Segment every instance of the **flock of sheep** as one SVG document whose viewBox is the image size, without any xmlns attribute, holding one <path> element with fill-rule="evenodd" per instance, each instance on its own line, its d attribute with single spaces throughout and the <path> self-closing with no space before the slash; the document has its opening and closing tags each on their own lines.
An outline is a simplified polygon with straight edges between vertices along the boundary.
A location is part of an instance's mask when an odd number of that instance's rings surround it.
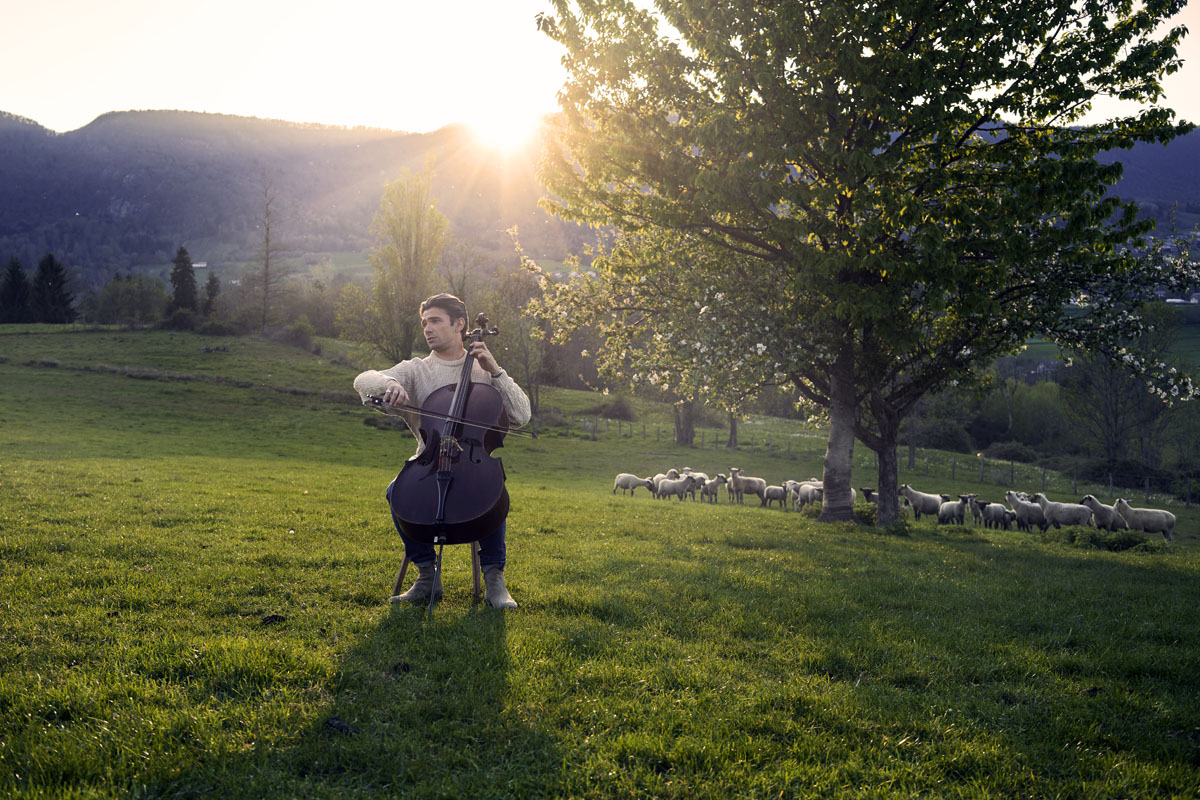
<svg viewBox="0 0 1200 800">
<path fill-rule="evenodd" d="M 899 494 L 912 510 L 917 521 L 924 514 L 936 517 L 939 524 L 964 524 L 969 515 L 975 524 L 1008 530 L 1015 524 L 1018 529 L 1029 532 L 1035 527 L 1044 532 L 1051 526 L 1093 526 L 1109 530 L 1133 530 L 1162 534 L 1167 541 L 1172 540 L 1176 518 L 1170 511 L 1131 507 L 1126 500 L 1118 498 L 1114 505 L 1105 505 L 1090 493 L 1078 503 L 1052 502 L 1042 492 L 1034 495 L 1009 491 L 1004 495 L 1009 505 L 979 500 L 975 494 L 960 494 L 956 502 L 947 495 L 921 492 L 906 484 L 900 487 Z M 629 473 L 620 473 L 615 477 L 612 494 L 619 490 L 632 496 L 638 487 L 645 487 L 653 498 L 696 499 L 716 503 L 721 486 L 725 486 L 729 502 L 743 503 L 746 495 L 758 496 L 761 506 L 770 506 L 778 502 L 781 508 L 799 510 L 809 503 L 821 502 L 823 495 L 822 482 L 814 478 L 804 481 L 789 480 L 779 485 L 768 485 L 765 479 L 743 475 L 739 468 L 731 468 L 728 476 L 722 473 L 711 479 L 707 474 L 684 467 L 645 478 Z M 875 502 L 873 489 L 862 489 L 867 502 Z M 858 494 L 852 489 L 852 501 Z"/>
<path fill-rule="evenodd" d="M 789 506 L 799 511 L 806 504 L 821 501 L 823 493 L 822 482 L 814 478 L 804 481 L 789 480 L 779 485 L 768 485 L 765 479 L 743 475 L 739 468 L 731 468 L 728 476 L 720 472 L 715 478 L 685 466 L 681 469 L 672 469 L 649 478 L 643 478 L 630 473 L 620 473 L 615 478 L 612 493 L 620 489 L 631 496 L 638 487 L 645 487 L 654 498 L 662 499 L 671 497 L 696 499 L 716 503 L 721 486 L 725 486 L 729 502 L 743 503 L 746 495 L 758 496 L 761 506 L 770 506 L 777 502 L 785 511 Z"/>
<path fill-rule="evenodd" d="M 1094 495 L 1088 494 L 1078 503 L 1053 502 L 1040 492 L 1031 496 L 1009 490 L 1004 496 L 1011 507 L 978 499 L 976 494 L 963 494 L 954 502 L 948 495 L 919 492 L 907 484 L 900 487 L 900 493 L 919 521 L 921 514 L 936 515 L 939 524 L 948 523 L 964 524 L 968 513 L 976 524 L 1009 530 L 1015 522 L 1018 529 L 1029 532 L 1035 527 L 1044 532 L 1051 526 L 1093 526 L 1109 530 L 1135 530 L 1151 533 L 1161 533 L 1168 542 L 1172 539 L 1176 518 L 1171 512 L 1157 509 L 1131 507 L 1125 499 L 1119 497 L 1112 506 L 1101 503 Z"/>
</svg>

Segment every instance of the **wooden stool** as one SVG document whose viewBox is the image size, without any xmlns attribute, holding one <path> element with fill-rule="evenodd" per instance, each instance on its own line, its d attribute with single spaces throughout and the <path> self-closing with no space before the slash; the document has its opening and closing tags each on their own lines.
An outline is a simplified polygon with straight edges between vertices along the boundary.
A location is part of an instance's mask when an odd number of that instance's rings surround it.
<svg viewBox="0 0 1200 800">
<path fill-rule="evenodd" d="M 476 602 L 480 597 L 481 569 L 479 554 L 480 548 L 478 541 L 470 542 L 473 574 L 473 597 Z M 406 553 L 398 573 L 393 590 L 392 596 L 400 595 L 403 581 L 411 559 Z"/>
</svg>

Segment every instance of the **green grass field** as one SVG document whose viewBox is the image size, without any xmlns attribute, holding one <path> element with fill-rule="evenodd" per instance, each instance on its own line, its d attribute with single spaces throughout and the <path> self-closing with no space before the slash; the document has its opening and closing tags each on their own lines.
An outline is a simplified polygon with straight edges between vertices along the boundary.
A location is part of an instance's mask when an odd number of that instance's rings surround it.
<svg viewBox="0 0 1200 800">
<path fill-rule="evenodd" d="M 686 797 L 1195 797 L 1200 791 L 1200 519 L 1180 506 L 1178 539 L 1113 553 L 1066 532 L 1044 536 L 919 523 L 904 537 L 760 507 L 669 502 L 611 494 L 612 476 L 621 471 L 649 474 L 685 464 L 716 474 L 736 465 L 774 481 L 819 473 L 819 439 L 783 420 L 754 420 L 752 450 L 676 447 L 661 409 L 642 408 L 637 424 L 586 435 L 579 425 L 532 440 L 510 437 L 502 451 L 514 507 L 509 519 L 509 587 L 522 608 L 507 615 L 472 602 L 467 548 L 446 548 L 446 598 L 432 612 L 386 603 L 402 555 L 382 494 L 414 446 L 411 437 L 371 426 L 349 387 L 355 369 L 267 341 L 156 333 L 0 330 L 0 796 L 7 798 L 198 797 Z M 1002 492 L 993 473 L 933 458 L 930 472 L 901 478 L 931 489 Z M 546 401 L 572 416 L 596 401 L 579 393 L 551 392 Z M 857 454 L 855 484 L 874 485 L 870 454 Z M 1069 479 L 1050 475 L 1051 495 L 1069 492 Z"/>
</svg>

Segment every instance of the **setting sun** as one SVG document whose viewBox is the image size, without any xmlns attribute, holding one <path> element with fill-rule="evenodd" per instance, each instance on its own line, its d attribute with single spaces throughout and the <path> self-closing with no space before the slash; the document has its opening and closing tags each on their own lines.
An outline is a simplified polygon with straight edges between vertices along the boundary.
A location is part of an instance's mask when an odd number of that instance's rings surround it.
<svg viewBox="0 0 1200 800">
<path fill-rule="evenodd" d="M 542 121 L 542 114 L 527 109 L 509 108 L 498 108 L 485 116 L 481 116 L 467 124 L 474 138 L 483 146 L 489 149 L 505 153 L 522 149 L 534 141 Z"/>
</svg>

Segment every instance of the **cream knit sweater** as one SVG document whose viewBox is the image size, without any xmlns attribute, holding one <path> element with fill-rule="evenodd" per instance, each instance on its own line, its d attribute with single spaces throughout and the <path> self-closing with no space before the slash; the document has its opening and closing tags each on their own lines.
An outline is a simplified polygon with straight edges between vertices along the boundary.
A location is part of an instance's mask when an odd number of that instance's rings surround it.
<svg viewBox="0 0 1200 800">
<path fill-rule="evenodd" d="M 408 392 L 410 405 L 420 407 L 431 393 L 440 387 L 458 382 L 466 355 L 454 361 L 443 360 L 433 353 L 425 357 L 406 360 L 384 371 L 369 370 L 359 374 L 353 384 L 364 405 L 373 406 L 370 396 L 382 396 L 389 380 L 395 379 Z M 514 428 L 524 426 L 532 418 L 529 397 L 506 372 L 494 379 L 477 362 L 472 366 L 471 381 L 492 385 L 501 395 L 510 426 Z M 419 414 L 411 411 L 401 411 L 384 407 L 385 412 L 403 416 L 407 425 L 418 439 L 418 455 L 423 447 L 419 433 Z"/>
</svg>

